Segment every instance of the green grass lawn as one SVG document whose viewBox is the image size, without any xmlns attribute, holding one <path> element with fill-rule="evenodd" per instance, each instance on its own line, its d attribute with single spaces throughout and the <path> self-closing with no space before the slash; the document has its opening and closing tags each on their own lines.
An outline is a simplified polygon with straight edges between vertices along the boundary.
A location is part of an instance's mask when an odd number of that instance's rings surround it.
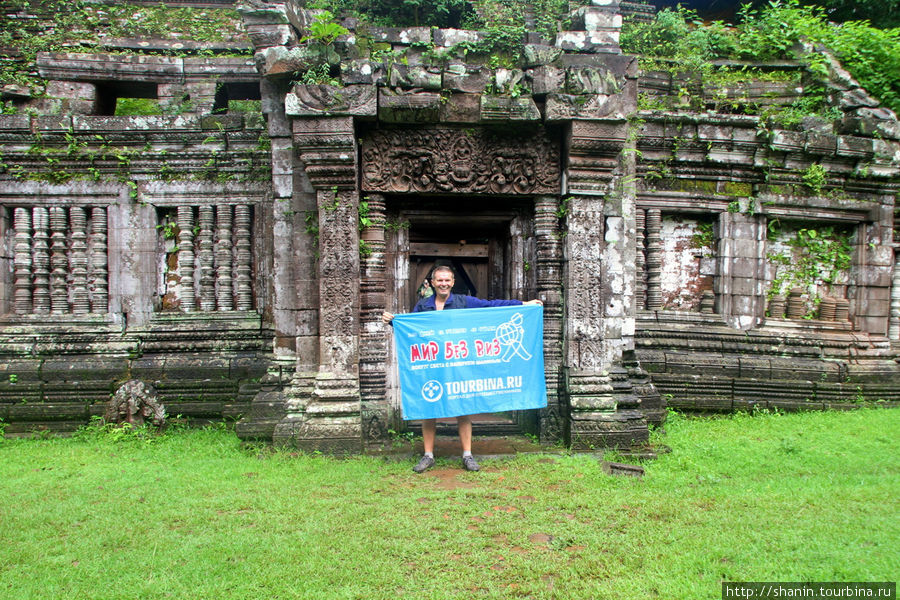
<svg viewBox="0 0 900 600">
<path fill-rule="evenodd" d="M 0 440 L 0 597 L 20 599 L 171 598 L 201 599 L 346 598 L 547 598 L 572 599 L 720 598 L 721 581 L 896 581 L 900 567 L 900 455 L 897 441 L 900 411 L 868 409 L 851 412 L 741 415 L 715 419 L 670 418 L 666 433 L 656 437 L 673 451 L 647 464 L 644 479 L 604 475 L 597 458 L 587 455 L 522 455 L 515 459 L 484 461 L 481 473 L 462 472 L 456 462 L 439 462 L 436 469 L 421 476 L 411 472 L 412 462 L 370 457 L 339 459 L 242 448 L 232 432 L 215 429 L 176 431 L 150 440 L 90 432 L 70 439 Z"/>
</svg>

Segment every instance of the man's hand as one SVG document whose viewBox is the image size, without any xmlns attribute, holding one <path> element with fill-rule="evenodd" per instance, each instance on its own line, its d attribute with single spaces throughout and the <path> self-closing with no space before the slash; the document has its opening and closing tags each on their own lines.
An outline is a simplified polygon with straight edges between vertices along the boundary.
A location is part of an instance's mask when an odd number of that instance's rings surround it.
<svg viewBox="0 0 900 600">
<path fill-rule="evenodd" d="M 394 317 L 394 315 L 393 314 L 386 311 L 384 311 L 382 315 L 382 319 L 383 323 L 388 324 L 390 324 Z"/>
<path fill-rule="evenodd" d="M 523 302 L 523 304 L 528 305 L 535 305 L 542 306 L 543 304 L 542 300 L 538 299 L 534 299 L 527 301 Z"/>
</svg>

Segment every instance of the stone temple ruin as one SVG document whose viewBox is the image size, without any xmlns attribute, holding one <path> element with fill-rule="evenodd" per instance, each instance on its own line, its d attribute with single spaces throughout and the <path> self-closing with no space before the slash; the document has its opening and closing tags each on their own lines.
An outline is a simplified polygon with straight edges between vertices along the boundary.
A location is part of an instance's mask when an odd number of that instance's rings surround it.
<svg viewBox="0 0 900 600">
<path fill-rule="evenodd" d="M 506 415 L 499 426 L 580 448 L 641 444 L 670 407 L 724 412 L 757 406 L 790 410 L 900 401 L 900 273 L 895 199 L 900 179 L 900 123 L 829 57 L 828 99 L 840 116 L 790 129 L 773 128 L 741 106 L 781 106 L 797 100 L 812 77 L 798 60 L 763 66 L 790 75 L 783 80 L 749 79 L 724 88 L 706 83 L 696 74 L 644 70 L 618 47 L 622 15 L 653 13 L 647 4 L 601 0 L 578 10 L 570 29 L 549 40 L 529 33 L 520 65 L 500 67 L 482 57 L 435 53 L 479 40 L 480 32 L 423 27 L 351 29 L 329 44 L 305 39 L 315 16 L 299 0 L 166 2 L 173 10 L 229 11 L 226 41 L 104 36 L 90 47 L 77 43 L 28 58 L 6 50 L 3 57 L 43 80 L 44 93 L 13 83 L 0 85 L 5 111 L 0 117 L 0 314 L 0 415 L 8 434 L 72 430 L 101 414 L 124 381 L 152 384 L 166 413 L 196 420 L 237 419 L 238 436 L 326 451 L 359 452 L 386 443 L 390 431 L 403 431 L 390 333 L 380 320 L 381 311 L 410 311 L 422 280 L 437 261 L 454 265 L 465 291 L 482 296 L 544 300 L 547 409 Z M 806 258 L 797 240 L 826 237 L 843 242 L 845 261 L 805 288 L 786 275 Z M 55 16 L 16 2 L 2 2 L 7 18 L 40 32 Z M 115 116 L 122 99 L 155 99 L 161 115 Z M 238 112 L 231 107 L 256 99 L 262 112 Z M 328 83 L 302 83 L 315 71 L 331 76 Z"/>
</svg>

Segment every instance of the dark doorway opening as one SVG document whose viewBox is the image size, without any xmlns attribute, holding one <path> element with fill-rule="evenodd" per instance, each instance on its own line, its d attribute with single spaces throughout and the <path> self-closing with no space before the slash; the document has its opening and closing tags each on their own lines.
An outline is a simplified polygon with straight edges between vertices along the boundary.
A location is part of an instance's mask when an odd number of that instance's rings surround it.
<svg viewBox="0 0 900 600">
<path fill-rule="evenodd" d="M 397 286 L 400 296 L 399 312 L 409 312 L 423 295 L 430 295 L 432 291 L 426 282 L 437 265 L 448 265 L 455 271 L 454 294 L 464 294 L 486 299 L 511 298 L 526 300 L 534 296 L 533 273 L 528 272 L 533 261 L 534 248 L 532 231 L 533 207 L 532 201 L 491 199 L 489 209 L 481 199 L 464 200 L 454 199 L 449 209 L 445 200 L 424 200 L 419 198 L 415 202 L 408 200 L 395 204 L 395 210 L 389 210 L 389 219 L 404 224 L 403 233 L 398 236 L 396 264 L 408 264 L 408 269 L 399 266 Z M 525 433 L 537 434 L 537 411 L 514 411 L 473 416 L 474 435 L 507 435 Z M 455 418 L 438 420 L 438 435 L 456 435 Z M 421 425 L 416 421 L 405 422 L 406 429 L 419 433 Z"/>
</svg>

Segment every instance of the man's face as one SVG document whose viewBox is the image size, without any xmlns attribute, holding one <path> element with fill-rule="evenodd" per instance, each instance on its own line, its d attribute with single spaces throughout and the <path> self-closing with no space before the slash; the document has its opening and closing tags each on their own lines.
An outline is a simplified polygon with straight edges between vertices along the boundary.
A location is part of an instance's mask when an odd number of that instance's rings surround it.
<svg viewBox="0 0 900 600">
<path fill-rule="evenodd" d="M 446 271 L 442 270 L 434 273 L 432 277 L 432 285 L 439 296 L 444 297 L 448 296 L 454 284 L 454 278 L 452 274 Z"/>
</svg>

